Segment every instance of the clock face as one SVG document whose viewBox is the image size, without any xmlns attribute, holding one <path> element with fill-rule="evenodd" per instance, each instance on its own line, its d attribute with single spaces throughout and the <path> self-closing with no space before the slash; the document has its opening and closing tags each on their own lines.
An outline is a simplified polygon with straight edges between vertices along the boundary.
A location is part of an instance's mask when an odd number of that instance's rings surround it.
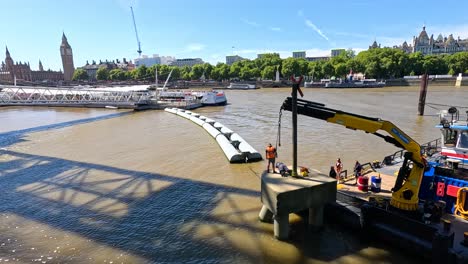
<svg viewBox="0 0 468 264">
<path fill-rule="evenodd" d="M 72 50 L 70 49 L 66 49 L 66 55 L 72 55 Z"/>
</svg>

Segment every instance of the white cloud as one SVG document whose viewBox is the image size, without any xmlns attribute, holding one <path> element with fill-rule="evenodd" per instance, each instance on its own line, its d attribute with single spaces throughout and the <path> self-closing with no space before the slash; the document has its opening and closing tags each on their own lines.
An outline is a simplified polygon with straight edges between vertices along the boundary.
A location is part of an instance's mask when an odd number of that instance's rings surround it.
<svg viewBox="0 0 468 264">
<path fill-rule="evenodd" d="M 204 44 L 196 43 L 190 43 L 192 44 L 188 44 L 185 49 L 186 52 L 200 51 L 204 49 L 205 49 L 206 46 Z"/>
<path fill-rule="evenodd" d="M 315 31 L 321 36 L 328 41 L 329 41 L 329 38 L 314 24 L 308 19 L 306 19 L 305 22 L 306 26 L 310 27 L 311 28 Z"/>
<path fill-rule="evenodd" d="M 272 31 L 279 31 L 277 32 L 282 31 L 280 27 L 270 27 L 269 29 Z"/>
<path fill-rule="evenodd" d="M 246 24 L 254 27 L 258 27 L 261 25 L 256 22 L 248 20 L 244 18 L 241 18 L 241 21 Z"/>
</svg>

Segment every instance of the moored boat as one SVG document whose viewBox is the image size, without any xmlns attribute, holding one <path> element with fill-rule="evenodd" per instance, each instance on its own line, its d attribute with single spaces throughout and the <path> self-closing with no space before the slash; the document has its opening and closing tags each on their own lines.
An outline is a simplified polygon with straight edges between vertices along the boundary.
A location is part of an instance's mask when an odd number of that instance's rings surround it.
<svg viewBox="0 0 468 264">
<path fill-rule="evenodd" d="M 255 84 L 237 83 L 230 83 L 230 85 L 225 88 L 229 89 L 246 90 L 258 89 L 256 85 Z"/>
<path fill-rule="evenodd" d="M 192 96 L 193 94 L 198 100 L 199 98 L 202 105 L 209 106 L 213 106 L 226 105 L 227 103 L 227 99 L 225 94 L 224 91 L 221 91 L 214 90 L 210 91 L 206 91 L 192 92 Z"/>
<path fill-rule="evenodd" d="M 365 80 L 356 81 L 352 81 L 344 82 L 340 81 L 338 82 L 334 81 L 328 82 L 325 84 L 325 88 L 380 88 L 385 87 L 386 84 L 385 81 L 379 81 L 379 82 L 375 79 L 363 79 Z"/>
</svg>

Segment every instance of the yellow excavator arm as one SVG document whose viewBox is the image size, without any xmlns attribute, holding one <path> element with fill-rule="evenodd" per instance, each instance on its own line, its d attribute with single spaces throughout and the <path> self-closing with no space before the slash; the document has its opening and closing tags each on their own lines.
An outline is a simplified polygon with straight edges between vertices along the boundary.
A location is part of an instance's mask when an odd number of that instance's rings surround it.
<svg viewBox="0 0 468 264">
<path fill-rule="evenodd" d="M 298 114 L 304 115 L 341 125 L 354 130 L 361 130 L 367 133 L 371 133 L 382 138 L 387 142 L 395 145 L 407 151 L 404 156 L 403 164 L 399 171 L 395 184 L 392 190 L 392 198 L 390 202 L 392 206 L 402 210 L 411 211 L 417 210 L 418 206 L 418 194 L 425 167 L 425 162 L 421 154 L 421 149 L 420 145 L 391 122 L 375 118 L 367 117 L 329 108 L 326 108 L 324 104 L 309 101 L 300 99 L 297 99 L 297 108 Z M 284 102 L 282 106 L 282 110 L 292 111 L 292 98 L 288 97 Z M 383 135 L 377 132 L 381 129 L 390 135 Z"/>
</svg>

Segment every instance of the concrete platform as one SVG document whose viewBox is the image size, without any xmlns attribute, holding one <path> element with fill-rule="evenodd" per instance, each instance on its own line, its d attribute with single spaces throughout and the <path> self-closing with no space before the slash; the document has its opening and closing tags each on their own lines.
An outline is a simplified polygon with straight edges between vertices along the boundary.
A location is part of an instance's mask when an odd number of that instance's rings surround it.
<svg viewBox="0 0 468 264">
<path fill-rule="evenodd" d="M 289 227 L 288 216 L 289 214 L 309 209 L 309 225 L 314 229 L 319 229 L 323 224 L 323 211 L 325 203 L 336 202 L 336 197 L 337 185 L 336 180 L 322 174 L 316 173 L 309 174 L 309 177 L 303 178 L 283 177 L 279 174 L 267 173 L 266 171 L 262 174 L 261 193 L 261 199 L 263 206 L 259 216 L 260 220 L 270 223 L 273 217 L 274 223 L 274 229 L 275 237 L 281 240 L 287 239 L 289 235 Z"/>
</svg>

